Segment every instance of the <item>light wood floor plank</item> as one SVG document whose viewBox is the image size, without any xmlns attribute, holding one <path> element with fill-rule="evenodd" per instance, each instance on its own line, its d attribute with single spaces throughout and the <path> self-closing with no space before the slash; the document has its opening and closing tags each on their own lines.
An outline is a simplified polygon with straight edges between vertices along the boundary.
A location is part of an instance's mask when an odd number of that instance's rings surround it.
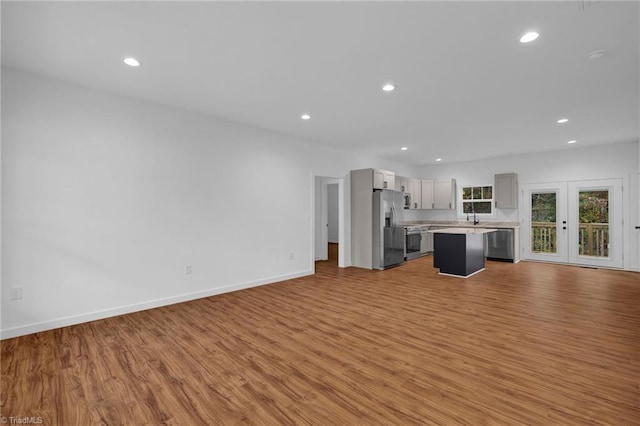
<svg viewBox="0 0 640 426">
<path fill-rule="evenodd" d="M 132 424 L 301 425 L 362 424 L 583 425 L 640 425 L 640 274 L 526 262 L 515 264 L 488 262 L 486 270 L 466 280 L 438 275 L 428 256 L 387 271 L 339 270 L 335 265 L 335 246 L 328 262 L 318 262 L 316 275 L 294 280 L 8 340 L 0 341 L 1 361 L 0 415 L 17 417 L 42 416 L 45 424 L 64 425 Z"/>
</svg>

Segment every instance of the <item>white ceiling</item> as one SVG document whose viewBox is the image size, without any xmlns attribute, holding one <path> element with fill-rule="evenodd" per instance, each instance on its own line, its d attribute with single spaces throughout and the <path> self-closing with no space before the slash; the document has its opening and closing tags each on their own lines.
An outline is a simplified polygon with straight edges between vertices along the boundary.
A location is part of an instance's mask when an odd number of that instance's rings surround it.
<svg viewBox="0 0 640 426">
<path fill-rule="evenodd" d="M 333 146 L 365 151 L 376 156 L 414 165 L 433 164 L 436 157 L 453 162 L 515 154 L 639 140 L 639 14 L 637 2 L 591 1 L 586 5 L 582 2 L 186 2 L 2 2 L 2 64 L 116 93 L 191 110 Z M 526 46 L 518 38 L 530 28 L 540 32 L 539 39 Z M 131 54 L 144 63 L 139 69 L 126 66 L 121 60 Z M 398 84 L 396 92 L 385 93 L 379 88 L 387 80 Z M 587 60 L 587 53 L 602 49 L 608 53 L 599 60 Z M 560 116 L 571 119 L 566 125 L 555 124 Z M 312 120 L 301 121 L 301 113 L 310 112 Z M 565 143 L 573 138 L 579 142 L 573 146 Z"/>
</svg>

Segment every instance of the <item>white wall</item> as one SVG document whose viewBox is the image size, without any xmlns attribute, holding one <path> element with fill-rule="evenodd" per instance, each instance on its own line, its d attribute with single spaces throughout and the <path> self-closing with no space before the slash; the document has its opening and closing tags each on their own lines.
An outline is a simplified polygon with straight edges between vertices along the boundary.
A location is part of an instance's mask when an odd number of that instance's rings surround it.
<svg viewBox="0 0 640 426">
<path fill-rule="evenodd" d="M 338 209 L 338 184 L 328 184 L 327 187 L 327 198 L 328 216 L 327 214 L 328 222 L 328 243 L 338 243 L 338 226 L 339 222 Z"/>
<path fill-rule="evenodd" d="M 339 150 L 254 128 L 234 124 L 185 111 L 113 95 L 54 80 L 3 68 L 2 73 L 2 306 L 0 329 L 4 338 L 305 275 L 313 272 L 313 175 L 345 178 L 344 200 L 349 200 L 349 170 L 375 166 L 408 174 L 415 173 L 415 169 L 352 152 Z M 23 299 L 10 302 L 9 288 L 23 286 Z M 349 227 L 349 208 L 346 202 L 344 225 Z M 185 275 L 185 265 L 192 265 L 192 275 Z M 346 242 L 351 241 L 348 227 L 345 231 Z"/>
<path fill-rule="evenodd" d="M 439 179 L 456 178 L 458 188 L 473 185 L 493 184 L 495 174 L 514 172 L 518 173 L 518 184 L 542 182 L 613 178 L 622 178 L 625 186 L 623 194 L 625 232 L 624 247 L 625 269 L 639 270 L 639 259 L 638 238 L 633 236 L 635 221 L 639 216 L 639 196 L 638 173 L 640 169 L 639 142 L 631 142 L 582 148 L 576 146 L 566 150 L 477 161 L 424 167 L 419 172 L 418 177 L 425 179 Z M 413 212 L 410 220 L 460 220 L 455 211 L 436 211 L 422 210 Z M 521 221 L 518 209 L 498 209 L 493 220 L 502 221 Z"/>
</svg>

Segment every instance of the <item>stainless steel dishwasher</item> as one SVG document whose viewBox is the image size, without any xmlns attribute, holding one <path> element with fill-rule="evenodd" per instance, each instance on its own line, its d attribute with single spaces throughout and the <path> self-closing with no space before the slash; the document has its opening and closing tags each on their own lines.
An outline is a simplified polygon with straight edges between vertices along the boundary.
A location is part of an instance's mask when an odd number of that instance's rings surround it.
<svg viewBox="0 0 640 426">
<path fill-rule="evenodd" d="M 421 255 L 425 255 L 433 251 L 433 234 L 428 233 L 429 227 L 425 225 L 424 226 L 420 226 L 421 230 L 422 239 L 421 240 L 421 245 L 420 249 Z"/>
<path fill-rule="evenodd" d="M 490 232 L 485 234 L 485 257 L 489 259 L 514 262 L 514 229 L 498 229 L 496 232 Z"/>
</svg>

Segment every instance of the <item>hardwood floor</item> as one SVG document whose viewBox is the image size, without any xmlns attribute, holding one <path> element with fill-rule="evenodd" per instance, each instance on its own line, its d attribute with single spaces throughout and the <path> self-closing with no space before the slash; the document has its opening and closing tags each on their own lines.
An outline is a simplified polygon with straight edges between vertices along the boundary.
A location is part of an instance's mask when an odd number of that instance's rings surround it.
<svg viewBox="0 0 640 426">
<path fill-rule="evenodd" d="M 628 425 L 640 423 L 640 274 L 525 262 L 514 264 L 488 262 L 486 271 L 467 279 L 438 276 L 429 255 L 388 271 L 371 271 L 352 268 L 338 270 L 333 249 L 330 261 L 316 263 L 317 275 L 219 296 L 2 341 L 1 416 L 41 416 L 45 425 L 194 424 L 212 425 L 349 424 L 389 425 L 422 424 L 551 425 Z"/>
</svg>

